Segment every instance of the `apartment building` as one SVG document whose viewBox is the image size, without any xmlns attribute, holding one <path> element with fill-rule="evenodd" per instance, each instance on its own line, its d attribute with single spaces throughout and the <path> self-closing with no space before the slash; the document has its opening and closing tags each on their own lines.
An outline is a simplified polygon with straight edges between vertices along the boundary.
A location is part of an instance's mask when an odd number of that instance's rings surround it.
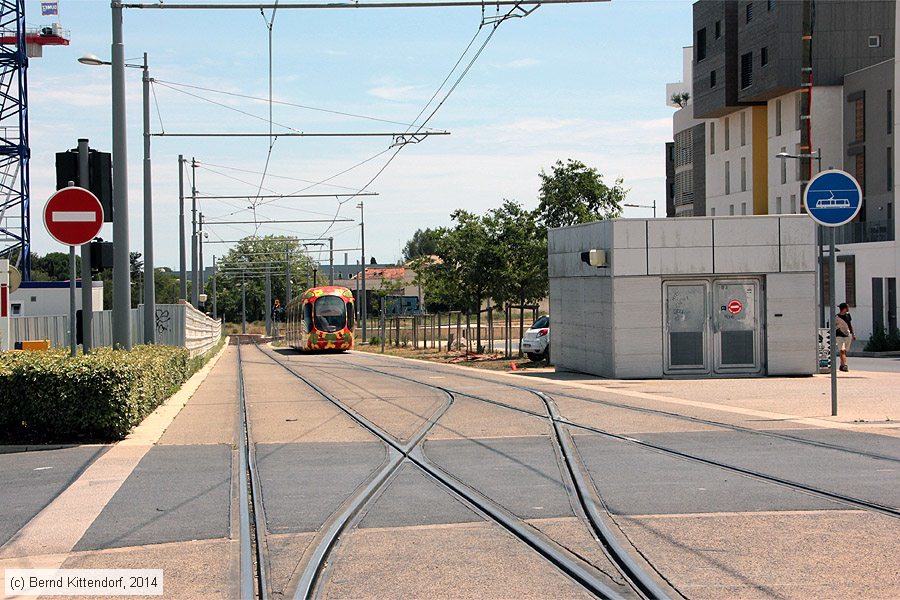
<svg viewBox="0 0 900 600">
<path fill-rule="evenodd" d="M 809 175 L 826 168 L 841 168 L 855 175 L 864 189 L 864 208 L 855 222 L 837 230 L 839 265 L 835 283 L 839 300 L 845 298 L 853 307 L 860 339 L 868 337 L 874 327 L 897 327 L 896 274 L 900 265 L 900 254 L 895 240 L 896 222 L 893 181 L 899 163 L 892 143 L 897 111 L 895 50 L 898 19 L 895 0 L 834 0 L 815 2 L 815 23 L 813 33 L 813 87 L 811 93 L 811 142 L 820 160 L 805 161 L 777 156 L 801 154 L 801 66 L 802 0 L 700 0 L 693 5 L 693 44 L 690 72 L 690 122 L 680 109 L 673 117 L 673 141 L 666 145 L 673 164 L 667 164 L 667 196 L 673 199 L 668 216 L 706 215 L 710 216 L 803 213 L 802 194 Z M 695 150 L 691 164 L 703 163 L 702 190 L 693 188 L 690 207 L 679 210 L 678 166 L 679 146 L 677 135 L 687 129 L 703 128 L 704 149 L 701 157 Z M 820 287 L 828 289 L 827 273 L 820 275 Z"/>
<path fill-rule="evenodd" d="M 683 76 L 681 81 L 667 84 L 666 88 L 667 104 L 678 109 L 673 117 L 673 142 L 666 144 L 666 170 L 667 179 L 666 209 L 668 217 L 682 217 L 706 214 L 706 185 L 705 126 L 703 121 L 694 118 L 691 94 L 693 54 L 693 47 L 686 47 L 682 49 L 683 56 Z M 681 95 L 680 103 L 674 100 Z"/>
</svg>

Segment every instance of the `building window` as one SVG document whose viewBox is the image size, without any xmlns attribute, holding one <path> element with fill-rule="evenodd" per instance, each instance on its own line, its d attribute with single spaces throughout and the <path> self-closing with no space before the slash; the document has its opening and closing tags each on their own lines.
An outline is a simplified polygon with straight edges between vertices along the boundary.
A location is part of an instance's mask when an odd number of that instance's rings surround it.
<svg viewBox="0 0 900 600">
<path fill-rule="evenodd" d="M 742 111 L 740 122 L 740 136 L 741 146 L 746 146 L 746 113 Z"/>
<path fill-rule="evenodd" d="M 710 73 L 710 88 L 714 88 L 715 87 L 717 83 L 716 76 L 716 72 L 717 71 L 713 70 Z"/>
<path fill-rule="evenodd" d="M 856 157 L 855 171 L 854 175 L 861 188 L 864 197 L 866 192 L 865 179 L 865 152 L 860 152 Z"/>
<path fill-rule="evenodd" d="M 752 11 L 753 6 L 752 2 L 748 2 L 746 6 L 746 23 L 748 23 L 752 21 L 753 17 L 753 9 Z"/>
<path fill-rule="evenodd" d="M 781 158 L 781 184 L 787 184 L 787 169 L 786 158 Z M 781 153 L 786 153 L 786 147 L 781 147 Z"/>
<path fill-rule="evenodd" d="M 760 52 L 761 62 L 761 66 L 766 66 L 768 63 L 768 48 L 766 47 L 762 47 Z"/>
<path fill-rule="evenodd" d="M 868 37 L 868 48 L 877 48 L 881 47 L 881 35 L 872 35 Z"/>
<path fill-rule="evenodd" d="M 697 48 L 696 53 L 696 59 L 698 63 L 706 58 L 706 28 L 702 28 L 697 32 L 696 39 L 696 44 Z"/>
<path fill-rule="evenodd" d="M 893 118 L 893 109 L 892 94 L 892 90 L 888 89 L 886 92 L 887 121 L 886 133 L 889 135 L 892 134 Z"/>
<path fill-rule="evenodd" d="M 725 161 L 724 169 L 725 169 L 724 173 L 725 179 L 725 193 L 726 195 L 730 194 L 730 161 Z"/>
<path fill-rule="evenodd" d="M 714 29 L 715 35 L 715 39 L 719 39 L 721 36 L 721 21 L 717 21 L 716 20 Z"/>
<path fill-rule="evenodd" d="M 668 145 L 669 155 L 669 160 L 673 162 L 674 162 L 675 152 L 675 147 L 674 143 L 670 145 Z"/>
<path fill-rule="evenodd" d="M 747 215 L 747 204 L 746 202 L 742 202 L 741 205 L 741 215 Z"/>
<path fill-rule="evenodd" d="M 773 7 L 773 0 L 767 0 L 767 11 L 771 11 Z"/>
<path fill-rule="evenodd" d="M 855 142 L 861 142 L 865 141 L 865 98 L 863 97 L 856 99 L 854 104 L 855 116 Z"/>
<path fill-rule="evenodd" d="M 727 152 L 730 148 L 730 122 L 728 117 L 725 117 L 724 122 L 724 148 Z"/>
<path fill-rule="evenodd" d="M 796 170 L 795 173 L 795 180 L 799 181 L 803 180 L 802 166 L 803 160 L 795 159 L 794 161 Z M 801 153 L 801 147 L 799 143 L 795 145 L 795 150 L 794 154 L 798 157 Z"/>
<path fill-rule="evenodd" d="M 741 157 L 741 191 L 744 192 L 747 190 L 747 180 L 746 161 L 746 157 Z"/>
<path fill-rule="evenodd" d="M 714 207 L 710 209 L 710 216 L 714 217 L 716 214 L 716 210 Z"/>
<path fill-rule="evenodd" d="M 730 216 L 734 216 L 735 213 L 733 204 L 732 204 L 730 205 L 729 206 L 729 214 Z"/>
<path fill-rule="evenodd" d="M 892 147 L 886 147 L 886 191 L 892 191 L 893 185 L 893 166 Z"/>
<path fill-rule="evenodd" d="M 845 279 L 845 302 L 849 305 L 855 307 L 856 305 L 856 286 L 855 263 L 855 256 L 846 256 L 844 261 Z"/>
<path fill-rule="evenodd" d="M 782 197 L 778 196 L 776 199 L 775 213 L 777 214 L 781 214 L 782 212 Z"/>
<path fill-rule="evenodd" d="M 782 133 L 782 102 L 779 98 L 775 102 L 775 135 L 779 137 Z"/>
<path fill-rule="evenodd" d="M 797 93 L 795 96 L 795 130 L 801 130 L 801 118 L 802 106 L 801 93 Z"/>
<path fill-rule="evenodd" d="M 794 193 L 790 197 L 790 213 L 792 214 L 796 214 L 797 212 L 797 197 Z"/>
<path fill-rule="evenodd" d="M 752 84 L 753 79 L 752 70 L 752 52 L 741 55 L 741 89 L 749 88 Z"/>
<path fill-rule="evenodd" d="M 710 154 L 713 155 L 715 154 L 715 123 L 713 120 L 710 124 L 709 132 L 710 142 Z"/>
</svg>

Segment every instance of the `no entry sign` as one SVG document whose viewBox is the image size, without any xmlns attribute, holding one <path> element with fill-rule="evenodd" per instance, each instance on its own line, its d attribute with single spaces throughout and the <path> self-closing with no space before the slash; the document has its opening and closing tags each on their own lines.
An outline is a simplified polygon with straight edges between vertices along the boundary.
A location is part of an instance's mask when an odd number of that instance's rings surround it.
<svg viewBox="0 0 900 600">
<path fill-rule="evenodd" d="M 67 187 L 56 192 L 48 201 L 44 210 L 44 222 L 47 230 L 54 239 L 63 244 L 72 246 L 84 244 L 92 240 L 100 231 L 104 219 L 102 205 L 95 195 L 88 190 L 78 187 Z"/>
<path fill-rule="evenodd" d="M 731 299 L 727 305 L 727 309 L 729 313 L 736 315 L 742 311 L 743 307 L 742 303 L 737 299 Z"/>
</svg>

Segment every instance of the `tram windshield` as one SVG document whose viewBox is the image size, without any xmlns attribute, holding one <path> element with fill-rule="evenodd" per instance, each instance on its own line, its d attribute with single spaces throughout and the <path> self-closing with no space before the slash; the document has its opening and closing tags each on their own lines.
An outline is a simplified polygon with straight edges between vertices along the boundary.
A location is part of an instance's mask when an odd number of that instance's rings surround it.
<svg viewBox="0 0 900 600">
<path fill-rule="evenodd" d="M 328 332 L 338 331 L 344 328 L 346 321 L 346 310 L 344 302 L 341 298 L 334 296 L 321 296 L 314 302 L 315 324 L 317 329 Z"/>
</svg>

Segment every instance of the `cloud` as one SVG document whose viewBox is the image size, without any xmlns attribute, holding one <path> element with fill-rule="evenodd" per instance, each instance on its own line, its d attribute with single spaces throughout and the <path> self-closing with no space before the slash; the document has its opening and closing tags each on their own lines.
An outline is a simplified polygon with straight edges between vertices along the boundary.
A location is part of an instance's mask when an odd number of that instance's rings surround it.
<svg viewBox="0 0 900 600">
<path fill-rule="evenodd" d="M 521 69 L 536 66 L 542 64 L 542 61 L 534 58 L 524 58 L 512 60 L 504 63 L 494 63 L 493 66 L 500 69 Z"/>
</svg>

